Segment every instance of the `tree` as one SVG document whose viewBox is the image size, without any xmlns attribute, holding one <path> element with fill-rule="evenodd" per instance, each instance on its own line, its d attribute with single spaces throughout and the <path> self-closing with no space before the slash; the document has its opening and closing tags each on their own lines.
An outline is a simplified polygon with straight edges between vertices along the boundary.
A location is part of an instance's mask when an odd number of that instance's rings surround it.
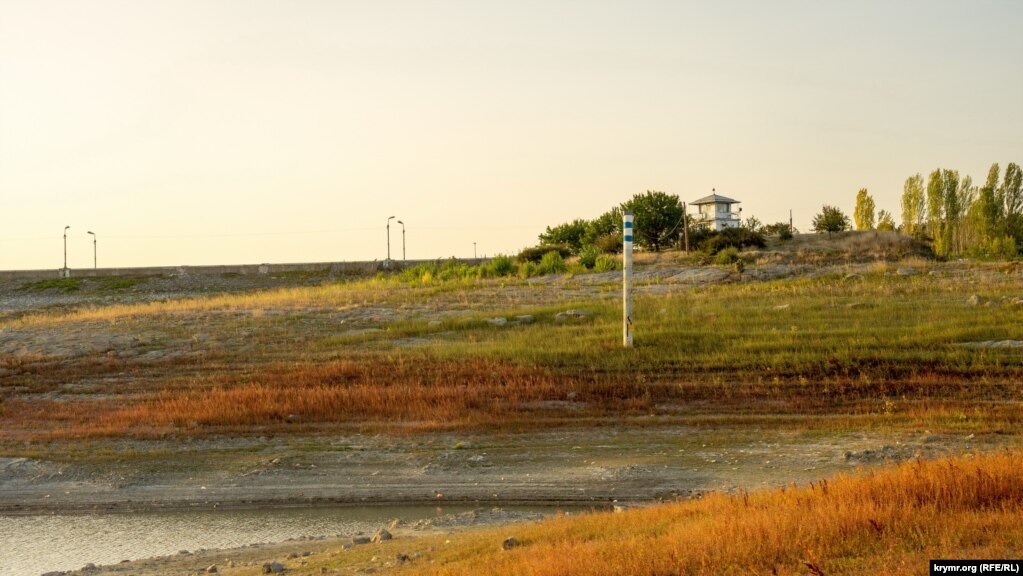
<svg viewBox="0 0 1023 576">
<path fill-rule="evenodd" d="M 812 228 L 816 233 L 827 232 L 830 237 L 833 233 L 848 230 L 850 226 L 849 218 L 839 209 L 836 207 L 824 205 L 821 212 L 815 216 L 812 222 Z"/>
<path fill-rule="evenodd" d="M 552 228 L 548 226 L 545 232 L 540 234 L 539 238 L 541 245 L 564 245 L 569 247 L 573 254 L 577 254 L 582 247 L 584 234 L 588 223 L 584 220 L 580 219 L 576 219 L 571 222 L 562 224 Z"/>
<path fill-rule="evenodd" d="M 583 238 L 583 246 L 591 245 L 595 246 L 602 252 L 618 253 L 622 248 L 622 236 L 621 231 L 623 223 L 622 211 L 620 207 L 615 207 L 588 223 Z"/>
<path fill-rule="evenodd" d="M 1005 171 L 1002 184 L 1004 203 L 1006 233 L 1013 238 L 1018 246 L 1023 245 L 1023 171 L 1016 163 L 1009 163 Z"/>
<path fill-rule="evenodd" d="M 896 231 L 895 223 L 892 214 L 885 210 L 880 210 L 878 214 L 878 220 L 876 229 L 880 231 Z"/>
<path fill-rule="evenodd" d="M 759 219 L 754 216 L 750 216 L 742 223 L 742 227 L 752 232 L 756 232 L 763 233 L 764 227 L 763 223 Z"/>
<path fill-rule="evenodd" d="M 958 171 L 952 170 L 941 170 L 941 180 L 943 203 L 944 224 L 942 228 L 942 245 L 944 249 L 944 254 L 955 254 L 961 251 L 957 241 L 960 228 L 960 205 L 959 186 L 960 180 Z"/>
<path fill-rule="evenodd" d="M 922 175 L 918 173 L 906 179 L 904 186 L 904 191 L 902 197 L 902 230 L 904 234 L 912 236 L 918 233 L 922 223 L 925 212 L 924 192 Z"/>
<path fill-rule="evenodd" d="M 635 217 L 634 223 L 635 229 L 634 236 L 636 244 L 642 248 L 657 251 L 676 242 L 682 230 L 682 222 L 683 210 L 681 202 L 677 196 L 658 191 L 648 191 L 644 194 L 637 194 L 631 199 L 620 206 L 623 211 L 632 211 Z"/>
<path fill-rule="evenodd" d="M 933 241 L 935 254 L 943 255 L 948 253 L 943 243 L 943 220 L 945 200 L 944 195 L 944 182 L 941 168 L 934 170 L 929 176 L 927 183 L 927 230 Z"/>
<path fill-rule="evenodd" d="M 856 202 L 854 210 L 854 221 L 858 230 L 869 230 L 874 228 L 875 214 L 875 203 L 873 199 L 869 194 L 867 188 L 860 189 L 856 197 Z"/>
<path fill-rule="evenodd" d="M 999 167 L 997 163 L 990 167 L 986 183 L 979 191 L 975 207 L 972 214 L 979 242 L 983 244 L 987 244 L 1003 236 L 1003 202 L 1001 197 L 1004 191 L 1000 194 L 998 190 L 999 172 Z"/>
</svg>

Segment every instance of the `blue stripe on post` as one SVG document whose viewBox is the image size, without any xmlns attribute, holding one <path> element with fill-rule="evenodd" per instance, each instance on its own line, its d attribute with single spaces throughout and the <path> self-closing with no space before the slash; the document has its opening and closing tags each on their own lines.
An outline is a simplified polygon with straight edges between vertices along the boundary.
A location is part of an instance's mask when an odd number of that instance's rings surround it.
<svg viewBox="0 0 1023 576">
<path fill-rule="evenodd" d="M 626 235 L 625 234 L 624 239 L 626 242 L 632 242 L 633 240 L 633 236 L 631 235 Z"/>
<path fill-rule="evenodd" d="M 631 221 L 627 221 L 624 223 L 625 227 L 626 228 L 633 228 L 633 222 Z"/>
</svg>

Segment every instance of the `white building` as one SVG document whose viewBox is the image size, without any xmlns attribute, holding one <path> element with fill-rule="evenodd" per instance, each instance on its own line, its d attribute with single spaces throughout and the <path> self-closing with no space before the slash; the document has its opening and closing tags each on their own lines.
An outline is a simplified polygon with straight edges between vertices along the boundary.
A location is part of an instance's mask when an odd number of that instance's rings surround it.
<svg viewBox="0 0 1023 576">
<path fill-rule="evenodd" d="M 705 226 L 712 230 L 719 231 L 729 228 L 738 228 L 741 223 L 741 209 L 733 209 L 734 205 L 741 202 L 714 193 L 691 203 L 698 211 L 691 221 L 695 225 Z"/>
</svg>

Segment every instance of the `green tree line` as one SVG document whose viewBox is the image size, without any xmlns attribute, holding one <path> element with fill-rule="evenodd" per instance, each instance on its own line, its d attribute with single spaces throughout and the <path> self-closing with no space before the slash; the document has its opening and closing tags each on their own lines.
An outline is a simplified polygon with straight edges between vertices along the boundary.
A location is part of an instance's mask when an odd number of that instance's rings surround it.
<svg viewBox="0 0 1023 576">
<path fill-rule="evenodd" d="M 901 224 L 897 229 L 903 234 L 930 241 L 936 254 L 941 256 L 1016 257 L 1023 246 L 1023 171 L 1016 163 L 1009 163 L 1003 174 L 998 163 L 991 165 L 983 186 L 975 186 L 970 175 L 960 175 L 959 171 L 939 168 L 931 172 L 926 179 L 919 173 L 909 176 L 904 183 L 901 199 Z M 866 189 L 861 189 L 856 196 L 854 219 L 857 229 L 896 229 L 893 217 L 883 209 L 877 214 L 875 226 L 875 202 Z"/>
</svg>

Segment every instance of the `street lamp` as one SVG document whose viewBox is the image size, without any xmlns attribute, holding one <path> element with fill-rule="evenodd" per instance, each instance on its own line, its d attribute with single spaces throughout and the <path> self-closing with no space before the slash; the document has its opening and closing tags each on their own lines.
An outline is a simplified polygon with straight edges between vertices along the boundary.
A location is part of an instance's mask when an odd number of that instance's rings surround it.
<svg viewBox="0 0 1023 576">
<path fill-rule="evenodd" d="M 96 247 L 97 243 L 97 238 L 95 233 L 91 231 L 87 231 L 87 234 L 93 235 L 94 241 L 94 269 L 98 268 L 97 267 L 97 251 Z"/>
<path fill-rule="evenodd" d="M 403 259 L 403 263 L 406 259 L 405 244 L 405 226 L 403 222 L 404 221 L 399 220 L 396 222 L 402 225 L 402 237 Z"/>
<path fill-rule="evenodd" d="M 477 252 L 476 250 L 477 244 L 474 240 L 473 244 L 474 248 L 474 260 L 477 259 Z"/>
<path fill-rule="evenodd" d="M 395 218 L 395 216 L 392 216 L 387 219 L 386 227 L 387 229 L 387 261 L 390 262 L 390 241 L 389 226 L 390 220 Z"/>
<path fill-rule="evenodd" d="M 64 244 L 64 274 L 65 278 L 68 275 L 67 270 L 68 270 L 67 265 L 67 231 L 70 227 L 69 225 L 64 228 L 63 240 Z"/>
</svg>

